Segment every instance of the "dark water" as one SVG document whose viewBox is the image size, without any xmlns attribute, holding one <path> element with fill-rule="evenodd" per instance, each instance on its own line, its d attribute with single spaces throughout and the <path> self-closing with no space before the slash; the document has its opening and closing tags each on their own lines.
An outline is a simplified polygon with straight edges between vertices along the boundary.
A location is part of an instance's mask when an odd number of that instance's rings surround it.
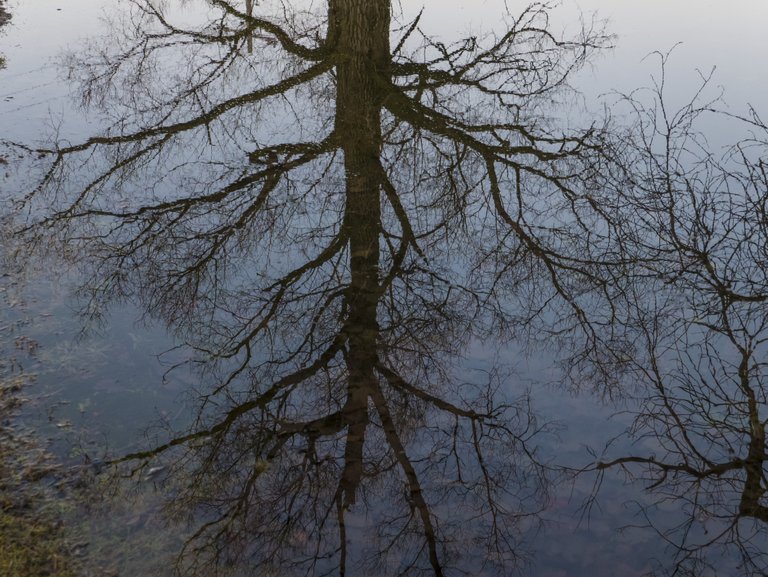
<svg viewBox="0 0 768 577">
<path fill-rule="evenodd" d="M 728 117 L 701 118 L 702 129 L 728 124 L 707 142 L 682 115 L 671 115 L 673 162 L 656 167 L 663 141 L 632 149 L 631 106 L 614 109 L 621 120 L 592 142 L 593 105 L 569 91 L 542 90 L 579 57 L 539 36 L 545 15 L 531 12 L 517 49 L 540 68 L 515 68 L 516 56 L 494 54 L 516 80 L 514 92 L 488 96 L 495 79 L 445 85 L 444 46 L 413 31 L 402 47 L 416 60 L 433 59 L 434 76 L 402 73 L 399 87 L 426 109 L 369 90 L 369 70 L 306 52 L 324 33 L 325 6 L 297 5 L 287 25 L 300 47 L 266 27 L 251 40 L 236 32 L 248 19 L 240 5 L 221 3 L 204 35 L 168 30 L 153 12 L 139 12 L 121 25 L 147 42 L 120 58 L 116 29 L 52 62 L 45 59 L 75 37 L 105 34 L 91 3 L 18 5 L 0 48 L 8 67 L 0 72 L 2 199 L 8 233 L 4 251 L 2 336 L 40 399 L 23 414 L 79 481 L 60 485 L 81 499 L 64 520 L 89 545 L 88 574 L 139 575 L 338 575 L 760 575 L 766 572 L 765 422 L 766 230 L 765 125 L 750 116 L 753 140 L 720 164 L 721 137 L 746 130 Z M 461 6 L 436 16 L 428 5 L 422 24 L 445 36 Z M 188 4 L 170 11 L 174 22 L 198 25 L 205 10 Z M 257 17 L 282 22 L 283 9 L 265 1 L 254 8 Z M 629 68 L 598 54 L 591 74 Z M 393 39 L 407 33 L 412 7 L 403 6 Z M 635 79 L 608 72 L 616 86 L 623 91 Z M 587 71 L 571 83 L 596 93 Z M 475 49 L 465 45 L 453 66 L 470 62 Z M 695 74 L 672 99 L 699 86 Z M 562 137 L 566 125 L 590 146 Z M 491 179 L 487 162 L 495 154 L 497 175 Z M 549 50 L 565 59 L 550 69 Z M 480 126 L 474 132 L 441 116 Z M 595 45 L 615 42 L 596 33 Z"/>
</svg>

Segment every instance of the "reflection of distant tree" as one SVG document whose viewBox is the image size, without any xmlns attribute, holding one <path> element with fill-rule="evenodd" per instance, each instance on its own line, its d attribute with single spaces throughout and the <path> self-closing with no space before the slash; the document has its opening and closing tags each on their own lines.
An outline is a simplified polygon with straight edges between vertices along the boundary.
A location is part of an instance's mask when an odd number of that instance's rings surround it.
<svg viewBox="0 0 768 577">
<path fill-rule="evenodd" d="M 637 248 L 656 256 L 628 279 L 626 296 L 615 305 L 624 308 L 623 322 L 634 335 L 634 353 L 626 359 L 626 371 L 637 387 L 638 409 L 630 435 L 653 449 L 605 459 L 594 466 L 600 472 L 619 467 L 646 486 L 653 498 L 652 506 L 641 509 L 647 524 L 657 530 L 676 551 L 674 574 L 703 575 L 714 567 L 727 567 L 731 574 L 764 575 L 768 567 L 768 491 L 766 439 L 768 389 L 766 355 L 768 340 L 768 220 L 766 216 L 768 177 L 765 170 L 768 130 L 756 114 L 742 119 L 754 135 L 730 149 L 722 159 L 711 154 L 695 123 L 714 106 L 699 97 L 679 111 L 668 110 L 664 97 L 664 65 L 653 103 L 649 106 L 636 95 L 627 100 L 636 114 L 637 125 L 624 136 L 625 147 L 622 162 L 630 169 L 629 178 L 620 182 L 627 218 L 625 230 L 638 238 Z M 657 509 L 671 502 L 683 515 L 661 515 Z"/>
</svg>

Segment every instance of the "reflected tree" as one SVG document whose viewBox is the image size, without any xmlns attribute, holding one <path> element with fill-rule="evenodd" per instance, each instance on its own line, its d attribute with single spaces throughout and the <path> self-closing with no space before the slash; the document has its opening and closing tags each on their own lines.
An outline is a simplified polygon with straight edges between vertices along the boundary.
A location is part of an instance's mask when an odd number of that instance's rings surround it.
<svg viewBox="0 0 768 577">
<path fill-rule="evenodd" d="M 768 512 L 765 427 L 768 417 L 765 352 L 768 335 L 768 271 L 766 267 L 768 182 L 765 169 L 768 128 L 753 109 L 748 117 L 728 117 L 748 128 L 752 135 L 716 157 L 697 128 L 705 115 L 716 114 L 721 122 L 725 115 L 716 111 L 717 101 L 706 101 L 707 77 L 695 99 L 679 110 L 669 110 L 665 97 L 666 54 L 649 103 L 639 92 L 625 98 L 638 122 L 623 135 L 625 176 L 616 191 L 626 203 L 626 228 L 632 230 L 637 251 L 655 255 L 653 259 L 641 258 L 628 281 L 624 300 L 616 303 L 626 326 L 635 334 L 635 349 L 625 368 L 637 388 L 637 413 L 629 434 L 639 448 L 635 454 L 606 456 L 593 467 L 601 473 L 620 467 L 630 478 L 644 482 L 652 501 L 640 506 L 641 517 L 674 548 L 676 562 L 670 574 L 699 575 L 725 570 L 730 574 L 764 575 L 768 569 Z M 670 514 L 668 503 L 682 514 Z"/>
<path fill-rule="evenodd" d="M 506 14 L 502 33 L 445 44 L 422 32 L 420 19 L 399 23 L 388 0 L 332 0 L 325 5 L 217 1 L 175 4 L 136 0 L 113 27 L 113 35 L 68 58 L 68 71 L 80 84 L 83 104 L 100 110 L 109 125 L 101 135 L 36 151 L 43 172 L 38 186 L 17 204 L 21 234 L 41 247 L 60 246 L 84 268 L 87 310 L 96 316 L 112 301 L 132 297 L 184 336 L 213 385 L 200 391 L 200 410 L 189 430 L 156 447 L 124 457 L 140 468 L 166 458 L 180 480 L 176 514 L 193 511 L 204 520 L 189 542 L 181 568 L 206 576 L 244 562 L 308 573 L 495 574 L 514 569 L 525 551 L 517 539 L 546 501 L 546 467 L 536 455 L 538 426 L 524 396 L 515 397 L 506 381 L 492 371 L 483 382 L 466 378 L 457 357 L 486 338 L 549 337 L 581 345 L 570 360 L 576 376 L 586 358 L 620 358 L 622 337 L 612 326 L 611 291 L 610 270 L 628 265 L 616 244 L 615 218 L 595 175 L 612 169 L 604 153 L 604 132 L 597 125 L 566 132 L 554 116 L 570 77 L 607 38 L 589 27 L 577 38 L 565 41 L 549 30 L 549 6 L 535 3 L 518 15 Z M 610 386 L 604 363 L 593 364 L 596 384 Z"/>
</svg>

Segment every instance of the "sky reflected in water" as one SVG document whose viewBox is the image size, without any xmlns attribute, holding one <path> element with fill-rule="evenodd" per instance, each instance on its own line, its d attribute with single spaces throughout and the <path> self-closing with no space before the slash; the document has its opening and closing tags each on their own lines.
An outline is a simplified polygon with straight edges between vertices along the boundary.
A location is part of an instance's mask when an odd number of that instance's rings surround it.
<svg viewBox="0 0 768 577">
<path fill-rule="evenodd" d="M 652 168 L 637 178 L 639 193 L 616 204 L 584 175 L 596 172 L 606 187 L 616 183 L 609 161 L 580 152 L 584 141 L 530 131 L 530 146 L 495 175 L 482 172 L 491 153 L 461 148 L 454 165 L 439 139 L 455 133 L 446 130 L 433 142 L 398 126 L 353 140 L 366 124 L 336 114 L 340 134 L 312 135 L 323 123 L 299 125 L 284 118 L 320 115 L 331 100 L 308 94 L 318 111 L 285 106 L 268 118 L 271 135 L 238 123 L 196 147 L 180 140 L 169 156 L 173 172 L 161 177 L 162 157 L 151 157 L 137 181 L 120 170 L 131 162 L 130 147 L 156 136 L 110 137 L 84 148 L 67 147 L 99 131 L 105 119 L 88 115 L 69 99 L 71 90 L 56 59 L 63 47 L 82 57 L 77 41 L 103 31 L 98 13 L 112 8 L 110 1 L 37 1 L 11 6 L 15 17 L 0 42 L 8 67 L 0 72 L 0 138 L 38 146 L 54 137 L 60 142 L 50 174 L 24 210 L 53 214 L 44 225 L 54 230 L 74 214 L 84 225 L 53 240 L 91 241 L 93 262 L 70 255 L 74 288 L 80 271 L 106 281 L 71 300 L 54 269 L 29 278 L 22 309 L 35 319 L 26 330 L 40 346 L 32 360 L 41 371 L 38 387 L 56 403 L 37 416 L 65 459 L 94 461 L 129 453 L 143 494 L 163 487 L 172 530 L 188 536 L 189 569 L 248 575 L 248 558 L 270 575 L 290 566 L 305 573 L 460 574 L 496 575 L 515 564 L 531 575 L 644 575 L 675 560 L 694 575 L 722 574 L 665 547 L 659 534 L 699 545 L 722 530 L 728 547 L 718 570 L 727 574 L 745 560 L 764 564 L 764 437 L 760 309 L 761 255 L 728 235 L 754 227 L 761 240 L 762 178 L 719 177 L 720 166 L 702 154 L 697 172 L 680 203 L 697 215 L 693 223 L 654 184 L 653 158 L 643 149 L 634 158 Z M 612 89 L 626 94 L 660 76 L 660 60 L 648 53 L 673 49 L 666 70 L 671 109 L 686 103 L 715 66 L 706 97 L 722 96 L 733 114 L 764 110 L 766 78 L 754 69 L 768 48 L 762 28 L 768 9 L 762 2 L 733 1 L 725 12 L 714 2 L 583 2 L 580 10 L 604 20 L 616 47 L 597 57 L 571 83 L 585 95 L 557 113 L 574 126 L 616 97 L 600 98 Z M 535 333 L 534 320 L 565 336 L 581 321 L 583 295 L 610 293 L 597 253 L 617 269 L 627 265 L 611 252 L 615 216 L 635 215 L 616 229 L 643 248 L 632 253 L 648 277 L 619 295 L 626 325 L 615 330 L 607 306 L 591 312 L 598 326 L 612 326 L 584 348 L 600 356 L 604 342 L 615 346 L 594 373 L 568 352 L 569 336 L 547 341 Z M 505 2 L 425 2 L 421 28 L 446 40 L 496 28 Z M 526 231 L 555 231 L 539 246 L 504 210 L 494 183 L 513 183 L 520 165 L 538 186 L 527 209 L 539 219 Z M 689 262 L 672 275 L 676 257 L 643 245 L 649 229 L 678 250 L 714 254 L 690 283 L 690 300 L 666 287 L 688 282 Z M 83 337 L 74 309 L 107 286 L 123 296 L 114 312 Z M 163 533 L 159 502 L 147 496 L 143 514 L 120 511 L 131 538 Z M 86 180 L 100 171 L 122 196 L 68 208 L 67 193 L 99 189 Z M 580 382 L 610 382 L 614 374 L 650 388 L 650 396 L 627 401 L 609 386 L 575 394 Z M 11 169 L 29 150 L 8 149 L 0 199 L 8 207 L 29 174 Z M 714 152 L 744 132 L 720 118 L 700 124 Z M 378 157 L 411 140 L 420 145 L 386 158 L 414 169 L 386 177 Z M 727 327 L 708 320 L 719 313 L 701 304 L 694 289 L 721 296 Z M 421 202 L 419 194 L 457 186 L 454 173 L 473 194 Z M 549 24 L 572 29 L 575 5 L 567 3 Z M 652 326 L 632 304 L 648 299 L 661 320 Z M 727 418 L 743 414 L 750 426 L 716 429 L 716 417 Z M 514 300 L 538 310 L 507 319 L 502 312 Z M 394 9 L 407 23 L 423 5 L 404 1 Z M 700 314 L 682 329 L 671 321 L 688 307 Z M 416 125 L 419 115 L 398 102 L 387 105 Z M 149 306 L 146 326 L 130 303 L 133 298 Z M 552 304 L 559 299 L 576 310 L 572 322 Z M 542 270 L 554 285 L 525 285 Z M 738 191 L 725 198 L 713 192 L 724 181 Z M 734 477 L 732 494 L 716 484 L 722 475 Z M 119 575 L 146 571 L 126 560 Z M 692 398 L 667 393 L 667 378 Z M 526 329 L 537 346 L 512 340 Z M 96 515 L 92 531 L 114 531 Z M 576 263 L 587 271 L 561 281 Z M 730 403 L 731 386 L 746 399 Z M 718 514 L 735 508 L 742 520 Z M 342 167 L 341 152 L 358 165 Z M 544 263 L 522 256 L 524 247 Z M 357 192 L 344 196 L 342 181 Z M 154 317 L 170 323 L 166 334 Z M 192 22 L 203 12 L 182 14 Z"/>
</svg>

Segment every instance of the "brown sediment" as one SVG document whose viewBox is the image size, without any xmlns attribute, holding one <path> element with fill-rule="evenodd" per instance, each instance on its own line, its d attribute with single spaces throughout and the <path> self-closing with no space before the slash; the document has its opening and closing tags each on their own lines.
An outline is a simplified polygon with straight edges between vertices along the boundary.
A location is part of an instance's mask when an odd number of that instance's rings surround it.
<svg viewBox="0 0 768 577">
<path fill-rule="evenodd" d="M 35 376 L 21 371 L 1 341 L 0 350 L 3 354 L 0 360 L 0 575 L 8 577 L 40 577 L 53 575 L 67 577 L 76 575 L 71 548 L 64 537 L 59 508 L 45 480 L 57 474 L 58 467 L 53 457 L 44 448 L 33 431 L 22 427 L 17 415 L 19 410 L 27 401 L 24 395 L 25 389 Z M 0 335 L 0 339 L 6 342 L 8 335 Z"/>
<path fill-rule="evenodd" d="M 72 577 L 78 574 L 75 568 L 75 559 L 72 549 L 64 535 L 64 529 L 60 520 L 63 503 L 56 498 L 48 481 L 59 473 L 59 468 L 54 458 L 45 448 L 34 431 L 24 427 L 18 415 L 20 410 L 28 401 L 24 391 L 34 379 L 34 374 L 24 371 L 16 357 L 29 353 L 32 340 L 16 335 L 10 324 L 4 324 L 0 329 L 0 574 L 4 577 L 41 577 L 45 576 Z M 0 296 L 7 296 L 6 286 L 0 286 Z M 0 307 L 9 304 L 0 298 Z"/>
<path fill-rule="evenodd" d="M 52 458 L 39 444 L 33 434 L 18 427 L 14 417 L 17 410 L 25 401 L 22 395 L 25 377 L 15 376 L 11 378 L 0 378 L 0 575 L 8 577 L 39 577 L 53 575 L 67 577 L 76 575 L 70 548 L 64 536 L 56 506 L 42 481 L 57 470 Z"/>
</svg>

